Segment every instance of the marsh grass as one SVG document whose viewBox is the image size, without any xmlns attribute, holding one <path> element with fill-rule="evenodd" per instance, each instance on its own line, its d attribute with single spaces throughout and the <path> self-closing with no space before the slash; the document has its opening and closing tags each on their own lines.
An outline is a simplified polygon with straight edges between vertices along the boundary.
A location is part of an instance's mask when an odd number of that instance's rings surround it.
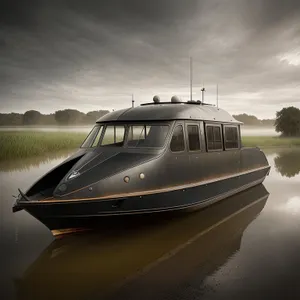
<svg viewBox="0 0 300 300">
<path fill-rule="evenodd" d="M 17 132 L 10 131 L 8 132 L 0 132 L 0 161 L 14 159 L 31 157 L 43 155 L 48 155 L 62 150 L 73 149 L 79 147 L 82 143 L 86 136 L 86 133 L 79 133 L 57 132 L 35 132 L 29 131 Z"/>
<path fill-rule="evenodd" d="M 272 147 L 293 147 L 300 146 L 300 138 L 285 137 L 275 136 L 276 137 L 268 136 L 243 136 L 242 139 L 243 146 L 248 147 L 257 147 L 265 148 Z"/>
<path fill-rule="evenodd" d="M 61 132 L 49 132 L 19 131 L 8 131 L 6 132 L 0 132 L 0 161 L 8 160 L 21 159 L 30 157 L 41 156 L 53 154 L 63 150 L 70 150 L 78 148 L 82 143 L 86 137 L 87 133 Z M 253 147 L 257 146 L 262 148 L 275 147 L 289 147 L 300 146 L 300 138 L 288 138 L 264 136 L 247 136 L 242 138 L 243 145 L 247 147 Z M 109 139 L 105 141 L 108 142 Z"/>
<path fill-rule="evenodd" d="M 33 167 L 37 168 L 41 165 L 45 164 L 50 163 L 54 160 L 63 160 L 65 159 L 75 152 L 76 150 L 72 149 L 72 150 L 68 149 L 70 150 L 63 150 L 53 153 L 49 153 L 46 155 L 31 156 L 29 157 L 18 159 L 1 160 L 0 163 L 0 171 L 24 171 L 29 170 Z"/>
</svg>

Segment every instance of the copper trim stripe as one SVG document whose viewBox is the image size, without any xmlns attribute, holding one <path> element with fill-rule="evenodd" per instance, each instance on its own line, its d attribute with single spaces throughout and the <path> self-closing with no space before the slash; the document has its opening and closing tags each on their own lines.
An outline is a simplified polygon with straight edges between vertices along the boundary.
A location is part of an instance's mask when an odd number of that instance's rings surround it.
<svg viewBox="0 0 300 300">
<path fill-rule="evenodd" d="M 51 232 L 53 236 L 57 236 L 62 235 L 69 234 L 73 233 L 78 232 L 88 231 L 88 229 L 84 228 L 67 228 L 65 229 L 59 229 L 51 230 Z"/>
<path fill-rule="evenodd" d="M 30 201 L 30 203 L 23 201 L 18 202 L 23 204 L 38 203 L 63 203 L 61 204 L 81 201 L 102 200 L 109 200 L 121 198 L 140 196 L 143 196 L 151 194 L 156 194 L 175 191 L 177 190 L 190 188 L 223 180 L 251 173 L 262 170 L 269 169 L 271 166 L 265 166 L 254 169 L 217 178 L 218 179 L 201 180 L 203 181 L 188 184 L 175 186 L 166 188 L 157 189 L 139 192 L 126 193 L 122 194 L 114 194 L 100 197 L 86 198 L 64 199 L 58 199 L 52 198 L 54 199 L 36 200 Z"/>
<path fill-rule="evenodd" d="M 166 207 L 157 209 L 158 208 L 145 209 L 125 211 L 116 211 L 112 212 L 92 214 L 81 216 L 83 215 L 77 215 L 66 216 L 64 215 L 58 217 L 62 218 L 69 217 L 67 218 L 86 217 L 103 217 L 131 215 L 154 213 L 161 213 L 171 211 L 176 211 L 185 209 L 194 208 L 199 209 L 213 204 L 226 198 L 234 195 L 247 189 L 257 185 L 263 182 L 265 176 L 261 178 L 250 183 L 244 185 L 240 187 L 227 192 L 225 192 L 209 198 L 192 203 Z"/>
<path fill-rule="evenodd" d="M 190 208 L 199 207 L 203 207 L 214 203 L 223 199 L 234 195 L 245 190 L 261 183 L 262 183 L 265 177 L 263 177 L 259 179 L 250 183 L 244 185 L 240 187 L 224 193 L 193 203 L 174 206 L 164 208 L 160 208 L 158 211 L 157 208 L 151 209 L 146 209 L 126 211 L 114 211 L 113 213 L 107 212 L 109 213 L 100 213 L 96 215 L 98 216 L 102 216 L 123 215 L 127 215 L 144 213 L 163 212 Z"/>
<path fill-rule="evenodd" d="M 171 251 L 172 255 L 176 254 L 178 252 L 193 241 L 194 241 L 203 235 L 215 228 L 224 223 L 233 217 L 250 208 L 265 199 L 270 195 L 268 194 L 258 199 L 252 203 L 237 211 L 230 215 L 231 216 L 226 217 L 220 221 L 203 231 L 192 238 L 186 243 L 182 245 Z M 51 230 L 51 232 L 54 237 L 58 237 L 64 235 L 79 232 L 89 231 L 91 229 L 87 228 L 67 228 L 65 229 L 59 229 Z M 262 179 L 255 181 L 250 184 L 245 185 L 232 191 L 231 193 L 234 194 L 256 185 L 260 183 L 263 179 Z M 224 193 L 212 199 L 213 200 L 221 200 L 227 196 L 226 193 Z M 161 262 L 161 260 L 165 260 L 165 254 L 164 256 L 160 258 L 157 262 Z M 151 264 L 143 270 L 144 271 L 149 268 L 150 265 L 152 266 L 152 264 Z M 199 205 L 199 203 L 196 203 L 195 206 Z M 169 253 L 166 257 L 170 257 Z"/>
</svg>

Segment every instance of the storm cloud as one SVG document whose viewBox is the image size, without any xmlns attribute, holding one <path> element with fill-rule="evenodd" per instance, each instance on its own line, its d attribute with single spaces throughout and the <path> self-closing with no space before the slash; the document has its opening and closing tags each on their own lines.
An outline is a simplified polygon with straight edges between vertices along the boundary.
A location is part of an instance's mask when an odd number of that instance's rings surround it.
<svg viewBox="0 0 300 300">
<path fill-rule="evenodd" d="M 36 109 L 44 113 L 49 113 L 59 109 L 74 108 L 85 112 L 97 109 L 118 109 L 130 106 L 132 92 L 137 104 L 151 101 L 155 93 L 167 102 L 175 93 L 185 100 L 189 100 L 189 57 L 193 56 L 193 99 L 201 99 L 201 90 L 203 83 L 206 89 L 205 102 L 215 103 L 217 82 L 219 86 L 219 105 L 234 114 L 245 112 L 263 118 L 273 118 L 278 110 L 286 106 L 300 107 L 300 1 L 248 0 L 160 0 L 144 1 L 138 0 L 82 1 L 76 0 L 62 1 L 31 0 L 27 1 L 3 1 L 0 8 L 0 112 L 23 112 L 30 109 Z"/>
</svg>

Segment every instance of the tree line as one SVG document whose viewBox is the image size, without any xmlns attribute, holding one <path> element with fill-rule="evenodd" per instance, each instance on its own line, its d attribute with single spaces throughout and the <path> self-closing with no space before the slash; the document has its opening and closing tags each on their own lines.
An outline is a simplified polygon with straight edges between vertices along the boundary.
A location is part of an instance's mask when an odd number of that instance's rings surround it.
<svg viewBox="0 0 300 300">
<path fill-rule="evenodd" d="M 16 113 L 10 113 L 5 114 L 0 112 L 0 126 L 6 126 L 41 125 L 78 125 L 91 124 L 95 123 L 97 119 L 110 112 L 107 110 L 91 111 L 86 114 L 77 110 L 71 109 L 66 109 L 64 110 L 59 110 L 54 113 L 50 114 L 41 114 L 39 111 L 33 110 L 26 111 L 24 114 Z"/>
<path fill-rule="evenodd" d="M 270 119 L 262 120 L 257 119 L 255 116 L 244 114 L 239 115 L 235 115 L 234 118 L 242 122 L 246 125 L 260 125 L 258 126 L 267 125 L 271 125 L 275 127 L 275 131 L 281 133 L 281 137 L 300 137 L 300 109 L 295 107 L 291 106 L 290 107 L 286 107 L 276 112 L 276 117 L 274 120 Z"/>
<path fill-rule="evenodd" d="M 275 124 L 275 119 L 263 119 L 261 120 L 257 118 L 257 117 L 253 115 L 249 115 L 244 113 L 245 114 L 233 115 L 233 116 L 235 119 L 239 121 L 244 123 L 245 125 L 258 126 L 274 126 Z"/>
<path fill-rule="evenodd" d="M 93 124 L 96 120 L 109 112 L 108 110 L 91 111 L 86 114 L 74 109 L 67 109 L 63 110 L 59 110 L 54 113 L 50 114 L 41 114 L 39 111 L 33 110 L 26 111 L 24 114 L 14 113 L 10 113 L 6 114 L 0 113 L 0 126 L 11 126 L 34 125 L 76 125 Z M 233 115 L 234 118 L 242 122 L 246 125 L 267 126 L 274 126 L 275 119 L 273 120 L 261 120 L 254 116 L 243 113 L 245 114 Z"/>
</svg>

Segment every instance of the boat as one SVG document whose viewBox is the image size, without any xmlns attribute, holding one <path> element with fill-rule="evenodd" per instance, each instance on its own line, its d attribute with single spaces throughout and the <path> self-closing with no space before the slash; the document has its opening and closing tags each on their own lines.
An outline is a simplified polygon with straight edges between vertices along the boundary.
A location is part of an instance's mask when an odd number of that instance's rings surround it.
<svg viewBox="0 0 300 300">
<path fill-rule="evenodd" d="M 34 183 L 25 193 L 19 189 L 19 194 L 12 208 L 13 212 L 24 210 L 44 224 L 55 235 L 85 228 L 87 224 L 95 224 L 108 217 L 121 217 L 179 211 L 184 212 L 206 207 L 230 196 L 262 183 L 270 171 L 270 166 L 263 151 L 257 147 L 244 147 L 241 140 L 241 123 L 225 110 L 198 100 L 181 101 L 177 96 L 172 96 L 171 101 L 161 102 L 157 95 L 152 102 L 129 108 L 113 111 L 99 118 L 77 151 Z"/>
</svg>

